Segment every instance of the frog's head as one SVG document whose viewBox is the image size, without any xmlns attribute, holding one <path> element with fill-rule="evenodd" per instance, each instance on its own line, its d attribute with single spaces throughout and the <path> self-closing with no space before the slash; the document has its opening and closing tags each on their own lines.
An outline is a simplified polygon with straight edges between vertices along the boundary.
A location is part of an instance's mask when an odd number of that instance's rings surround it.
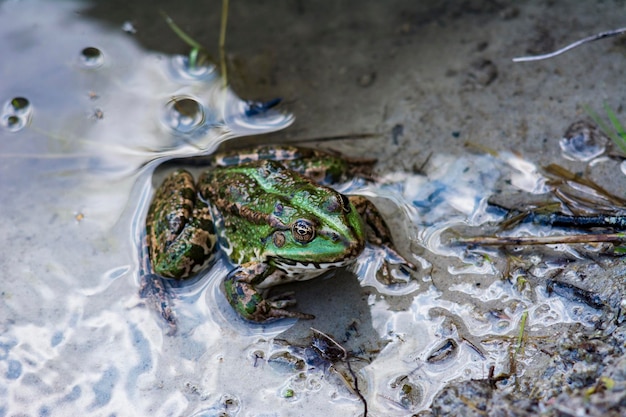
<svg viewBox="0 0 626 417">
<path fill-rule="evenodd" d="M 315 185 L 311 187 L 304 187 L 292 194 L 288 200 L 276 204 L 274 215 L 281 219 L 284 227 L 275 229 L 266 243 L 267 253 L 274 258 L 276 263 L 297 268 L 314 268 L 319 269 L 343 265 L 353 260 L 362 252 L 365 241 L 364 225 L 359 214 L 346 196 L 330 188 Z"/>
</svg>

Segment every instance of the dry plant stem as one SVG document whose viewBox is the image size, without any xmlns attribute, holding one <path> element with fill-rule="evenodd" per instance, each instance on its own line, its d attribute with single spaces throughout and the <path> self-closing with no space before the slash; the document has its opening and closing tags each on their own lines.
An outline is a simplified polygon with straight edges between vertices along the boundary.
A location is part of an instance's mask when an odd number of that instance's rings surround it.
<svg viewBox="0 0 626 417">
<path fill-rule="evenodd" d="M 557 164 L 549 164 L 543 168 L 546 173 L 556 177 L 564 181 L 571 181 L 590 188 L 608 200 L 613 204 L 619 206 L 626 206 L 626 200 L 613 195 L 596 183 L 589 179 L 581 177 L 572 172 L 571 172 Z"/>
<path fill-rule="evenodd" d="M 381 134 L 375 133 L 356 133 L 354 134 L 345 134 L 330 136 L 299 139 L 294 140 L 294 142 L 301 143 L 316 142 L 339 141 L 351 139 L 362 139 L 373 138 L 382 136 Z"/>
<path fill-rule="evenodd" d="M 450 243 L 457 244 L 480 245 L 486 246 L 507 245 L 537 245 L 560 244 L 593 243 L 608 242 L 621 243 L 626 241 L 626 233 L 610 233 L 606 234 L 565 235 L 557 236 L 533 236 L 511 237 L 482 236 L 466 238 L 455 238 Z"/>
<path fill-rule="evenodd" d="M 547 59 L 557 56 L 586 43 L 598 40 L 609 37 L 617 36 L 626 33 L 626 28 L 620 28 L 618 29 L 612 30 L 599 33 L 582 39 L 568 45 L 556 51 L 549 53 L 541 55 L 530 56 L 513 58 L 513 62 L 522 62 L 535 61 Z"/>
<path fill-rule="evenodd" d="M 221 73 L 224 87 L 228 87 L 227 71 L 225 51 L 226 32 L 228 16 L 229 4 L 229 0 L 222 0 L 222 8 L 221 21 L 219 41 L 219 49 L 220 59 Z"/>
</svg>

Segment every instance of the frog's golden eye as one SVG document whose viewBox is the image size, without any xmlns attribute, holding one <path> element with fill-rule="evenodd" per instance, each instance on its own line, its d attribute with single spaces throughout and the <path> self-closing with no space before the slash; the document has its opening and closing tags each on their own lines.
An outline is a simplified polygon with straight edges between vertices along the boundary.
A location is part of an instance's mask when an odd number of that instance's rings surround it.
<svg viewBox="0 0 626 417">
<path fill-rule="evenodd" d="M 310 221 L 306 219 L 298 219 L 292 224 L 291 229 L 292 235 L 295 240 L 300 243 L 307 243 L 313 240 L 315 236 L 315 229 L 314 224 Z"/>
</svg>

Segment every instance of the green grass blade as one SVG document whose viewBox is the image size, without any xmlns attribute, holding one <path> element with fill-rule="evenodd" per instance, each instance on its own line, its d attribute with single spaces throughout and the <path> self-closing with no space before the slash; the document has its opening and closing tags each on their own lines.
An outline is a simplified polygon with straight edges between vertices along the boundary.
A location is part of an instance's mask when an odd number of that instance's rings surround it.
<svg viewBox="0 0 626 417">
<path fill-rule="evenodd" d="M 172 31 L 182 40 L 186 43 L 193 48 L 201 50 L 205 49 L 197 42 L 187 34 L 174 22 L 172 18 L 168 16 L 165 12 L 161 11 L 161 14 Z"/>
<path fill-rule="evenodd" d="M 604 120 L 587 105 L 583 105 L 583 107 L 587 113 L 600 128 L 604 134 L 608 136 L 623 153 L 626 153 L 626 133 L 613 112 L 609 109 L 609 117 L 614 127 L 617 123 L 618 127 L 615 130 L 610 127 Z M 609 107 L 606 105 L 605 109 Z M 614 132 L 617 130 L 618 133 Z"/>
<path fill-rule="evenodd" d="M 615 130 L 622 140 L 626 142 L 626 132 L 624 128 L 621 124 L 616 115 L 607 103 L 604 103 L 604 107 L 607 114 Z"/>
<path fill-rule="evenodd" d="M 225 51 L 226 33 L 228 17 L 229 5 L 229 0 L 222 0 L 222 9 L 220 30 L 219 41 L 219 49 L 220 61 L 221 73 L 224 87 L 228 86 L 227 71 L 226 56 Z"/>
<path fill-rule="evenodd" d="M 523 347 L 523 338 L 525 330 L 527 318 L 528 318 L 528 311 L 524 311 L 521 317 L 519 331 L 518 330 L 517 346 L 516 353 L 520 353 Z"/>
</svg>

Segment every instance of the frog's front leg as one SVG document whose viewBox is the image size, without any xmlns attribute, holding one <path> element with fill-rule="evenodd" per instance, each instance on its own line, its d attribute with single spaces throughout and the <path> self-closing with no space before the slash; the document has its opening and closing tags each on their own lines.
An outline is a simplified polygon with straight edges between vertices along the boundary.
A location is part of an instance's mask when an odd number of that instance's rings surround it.
<svg viewBox="0 0 626 417">
<path fill-rule="evenodd" d="M 230 304 L 237 312 L 242 317 L 247 320 L 258 322 L 266 322 L 282 318 L 314 319 L 313 315 L 286 310 L 285 308 L 295 304 L 295 300 L 287 293 L 277 297 L 265 298 L 263 294 L 252 283 L 262 277 L 269 279 L 271 274 L 279 274 L 283 272 L 276 270 L 272 271 L 268 264 L 256 262 L 252 262 L 242 265 L 230 273 L 224 282 L 225 295 Z"/>
<path fill-rule="evenodd" d="M 368 227 L 368 233 L 367 240 L 374 245 L 384 247 L 389 259 L 396 259 L 400 260 L 399 265 L 409 270 L 413 271 L 418 270 L 416 266 L 398 253 L 391 238 L 391 233 L 381 214 L 372 202 L 363 196 L 349 196 L 348 198 Z M 381 271 L 383 278 L 386 283 L 393 283 L 389 271 L 389 262 L 385 262 Z"/>
</svg>

